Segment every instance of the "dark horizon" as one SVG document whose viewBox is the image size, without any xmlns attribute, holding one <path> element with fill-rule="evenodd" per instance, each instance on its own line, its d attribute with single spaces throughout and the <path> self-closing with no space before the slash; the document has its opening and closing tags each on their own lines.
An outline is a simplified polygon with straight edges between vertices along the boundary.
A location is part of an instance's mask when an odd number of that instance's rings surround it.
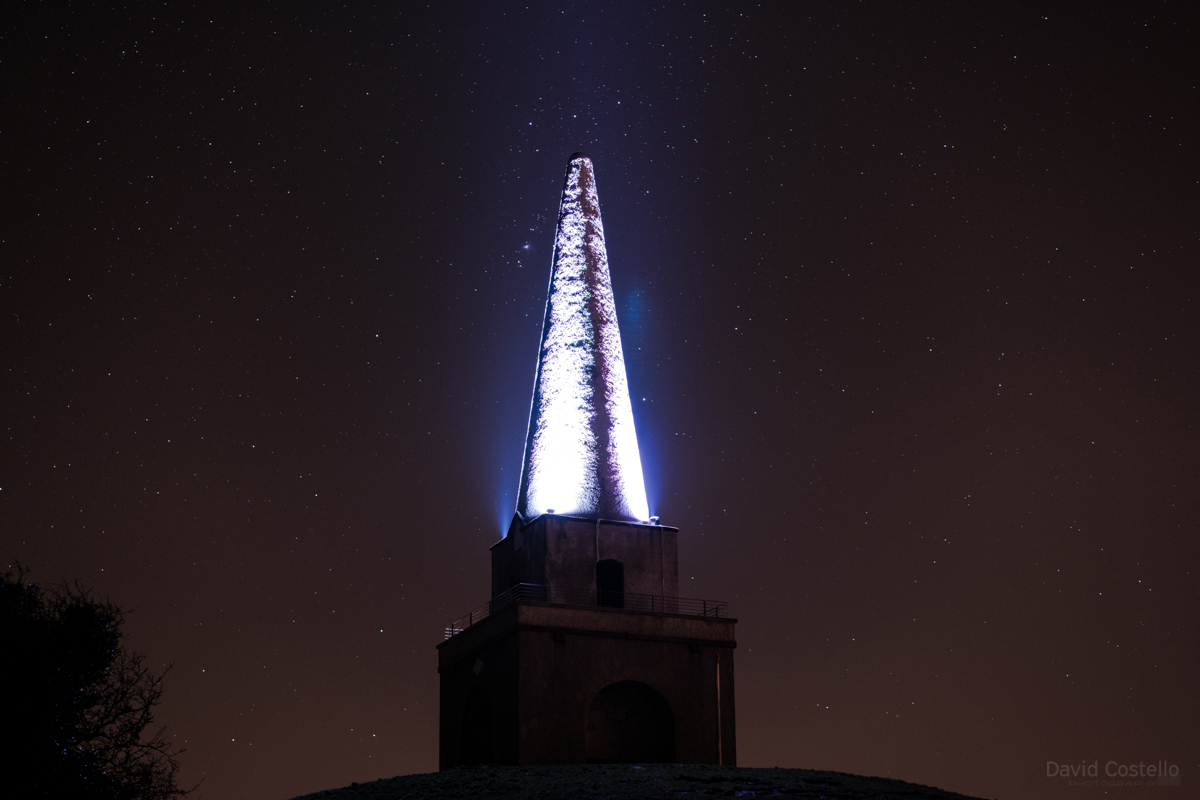
<svg viewBox="0 0 1200 800">
<path fill-rule="evenodd" d="M 5 14 L 0 146 L 5 208 L 0 226 L 4 447 L 0 465 L 0 554 L 44 582 L 76 578 L 129 610 L 130 645 L 171 670 L 160 717 L 183 748 L 183 784 L 206 780 L 199 797 L 283 797 L 437 767 L 437 645 L 451 621 L 488 599 L 488 553 L 515 509 L 564 163 L 577 150 L 593 158 L 650 512 L 679 530 L 680 595 L 730 601 L 736 630 L 738 763 L 888 776 L 975 796 L 1057 798 L 1068 789 L 1046 763 L 1178 763 L 1184 787 L 1200 780 L 1197 740 L 1197 395 L 1197 60 L 1189 5 L 1095 5 L 1048 14 L 1025 6 L 774 5 L 732 9 L 615 3 L 484 6 L 112 10 L 18 6 Z M 1122 797 L 1157 796 L 1157 787 L 1108 787 Z"/>
</svg>

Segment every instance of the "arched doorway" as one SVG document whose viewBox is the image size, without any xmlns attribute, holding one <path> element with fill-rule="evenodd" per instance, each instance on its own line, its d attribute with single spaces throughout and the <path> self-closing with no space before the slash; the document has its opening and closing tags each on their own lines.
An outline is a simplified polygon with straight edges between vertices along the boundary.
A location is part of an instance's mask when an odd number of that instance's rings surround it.
<svg viewBox="0 0 1200 800">
<path fill-rule="evenodd" d="M 462 763 L 466 765 L 488 764 L 492 762 L 492 709 L 485 689 L 481 686 L 474 689 L 468 697 L 463 716 L 460 741 Z"/>
<path fill-rule="evenodd" d="M 623 681 L 607 686 L 596 695 L 589 705 L 586 722 L 586 755 L 588 763 L 655 763 L 672 762 L 675 758 L 675 727 L 673 714 L 665 699 L 649 685 L 633 681 Z"/>
</svg>

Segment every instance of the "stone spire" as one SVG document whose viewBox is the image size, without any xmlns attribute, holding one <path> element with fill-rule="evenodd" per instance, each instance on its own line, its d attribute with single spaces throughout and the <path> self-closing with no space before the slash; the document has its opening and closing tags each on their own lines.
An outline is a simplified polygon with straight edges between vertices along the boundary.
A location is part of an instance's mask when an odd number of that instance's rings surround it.
<svg viewBox="0 0 1200 800">
<path fill-rule="evenodd" d="M 592 518 L 646 521 L 649 515 L 615 308 L 592 161 L 579 152 L 570 158 L 559 212 L 548 298 L 536 376 L 517 509 L 524 519 L 548 512 Z"/>
</svg>

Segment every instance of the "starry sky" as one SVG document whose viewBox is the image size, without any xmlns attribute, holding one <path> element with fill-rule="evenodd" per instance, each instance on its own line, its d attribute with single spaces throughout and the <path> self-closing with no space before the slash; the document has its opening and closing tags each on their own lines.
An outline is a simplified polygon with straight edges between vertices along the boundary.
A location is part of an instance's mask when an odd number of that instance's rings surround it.
<svg viewBox="0 0 1200 800">
<path fill-rule="evenodd" d="M 682 595 L 727 600 L 738 620 L 738 762 L 744 766 L 808 767 L 894 777 L 985 797 L 1062 797 L 1045 763 L 1174 762 L 1186 787 L 1200 781 L 1197 366 L 1198 122 L 1196 27 L 1188 3 L 990 4 L 872 3 L 462 3 L 6 5 L 0 24 L 0 418 L 0 557 L 46 582 L 77 578 L 129 610 L 129 644 L 171 670 L 159 719 L 185 750 L 183 777 L 208 798 L 281 797 L 437 767 L 437 645 L 448 622 L 488 599 L 489 553 L 514 509 L 562 177 L 571 152 L 593 157 L 651 511 L 679 529 Z M 1120 797 L 1158 796 L 1159 788 L 1120 787 Z"/>
</svg>

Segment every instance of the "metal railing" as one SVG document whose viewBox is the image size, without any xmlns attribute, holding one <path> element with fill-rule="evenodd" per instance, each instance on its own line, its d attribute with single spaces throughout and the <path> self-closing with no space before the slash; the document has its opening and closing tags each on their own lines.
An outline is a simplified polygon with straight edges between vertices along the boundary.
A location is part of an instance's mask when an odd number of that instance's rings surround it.
<svg viewBox="0 0 1200 800">
<path fill-rule="evenodd" d="M 516 585 L 458 619 L 445 629 L 446 640 L 520 601 L 542 602 L 564 605 L 607 608 L 714 618 L 729 617 L 728 602 L 605 591 L 584 594 L 563 592 L 551 586 L 525 583 Z"/>
</svg>

